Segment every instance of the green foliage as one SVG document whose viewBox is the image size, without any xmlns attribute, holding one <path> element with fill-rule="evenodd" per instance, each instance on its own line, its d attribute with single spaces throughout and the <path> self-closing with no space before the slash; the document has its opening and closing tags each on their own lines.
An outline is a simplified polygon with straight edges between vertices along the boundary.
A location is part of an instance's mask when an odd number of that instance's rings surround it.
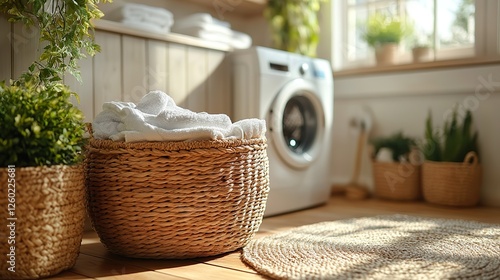
<svg viewBox="0 0 500 280">
<path fill-rule="evenodd" d="M 71 93 L 67 87 L 61 84 L 53 84 L 49 87 L 37 86 L 27 83 L 22 86 L 7 86 L 1 82 L 0 87 L 0 118 L 1 122 L 0 137 L 0 167 L 4 167 L 10 164 L 14 164 L 19 167 L 64 164 L 73 164 L 80 160 L 81 147 L 83 143 L 83 132 L 82 113 L 68 101 Z"/>
<path fill-rule="evenodd" d="M 9 15 L 11 22 L 20 22 L 28 26 L 37 27 L 40 31 L 40 42 L 45 42 L 42 54 L 16 82 L 20 83 L 37 80 L 42 83 L 49 82 L 60 82 L 65 72 L 72 74 L 77 80 L 81 81 L 77 63 L 79 59 L 85 57 L 84 50 L 90 55 L 94 55 L 100 48 L 93 41 L 93 34 L 88 31 L 93 29 L 90 20 L 102 17 L 102 13 L 97 6 L 100 0 L 20 0 L 16 1 L 8 0 L 0 0 L 0 12 Z"/>
<path fill-rule="evenodd" d="M 319 11 L 321 2 L 325 2 L 328 0 L 269 0 L 265 10 L 264 15 L 270 22 L 273 33 L 273 40 L 274 46 L 278 49 L 310 56 L 315 58 L 316 54 L 316 50 L 319 40 L 319 26 L 317 12 Z"/>
<path fill-rule="evenodd" d="M 459 123 L 457 110 L 455 109 L 451 115 L 451 119 L 445 121 L 443 129 L 441 133 L 433 129 L 432 117 L 430 111 L 426 121 L 425 142 L 423 149 L 422 149 L 427 160 L 435 161 L 454 162 L 463 162 L 467 153 L 471 151 L 478 153 L 478 149 L 477 142 L 478 136 L 477 132 L 472 133 L 472 114 L 468 109 L 461 123 Z"/>
<path fill-rule="evenodd" d="M 82 113 L 68 101 L 73 93 L 62 82 L 65 73 L 71 73 L 77 80 L 81 81 L 77 63 L 86 54 L 93 55 L 100 49 L 93 40 L 91 20 L 99 18 L 103 15 L 97 6 L 100 0 L 0 0 L 0 13 L 6 14 L 11 22 L 18 22 L 27 26 L 31 26 L 40 31 L 40 44 L 43 48 L 42 53 L 17 80 L 13 80 L 9 86 L 4 83 L 0 83 L 0 167 L 12 164 L 19 166 L 31 166 L 64 164 L 69 165 L 79 161 L 83 142 L 83 122 Z"/>
<path fill-rule="evenodd" d="M 475 1 L 473 0 L 463 0 L 458 4 L 458 8 L 455 12 L 455 18 L 452 25 L 461 29 L 466 32 L 469 32 L 470 17 L 474 16 L 475 12 Z"/>
<path fill-rule="evenodd" d="M 416 146 L 416 143 L 414 139 L 409 137 L 404 136 L 402 132 L 398 132 L 388 137 L 381 137 L 370 140 L 374 147 L 374 155 L 377 155 L 381 148 L 389 148 L 392 152 L 392 158 L 395 162 L 399 162 L 401 158 L 405 158 L 407 161 L 410 152 L 412 148 Z"/>
<path fill-rule="evenodd" d="M 384 44 L 390 43 L 394 43 L 399 44 L 403 37 L 410 35 L 412 32 L 412 27 L 408 24 L 404 22 L 398 17 L 392 17 L 379 13 L 375 13 L 369 17 L 367 22 L 367 26 L 362 38 L 366 41 L 369 46 L 373 47 L 377 47 Z"/>
</svg>

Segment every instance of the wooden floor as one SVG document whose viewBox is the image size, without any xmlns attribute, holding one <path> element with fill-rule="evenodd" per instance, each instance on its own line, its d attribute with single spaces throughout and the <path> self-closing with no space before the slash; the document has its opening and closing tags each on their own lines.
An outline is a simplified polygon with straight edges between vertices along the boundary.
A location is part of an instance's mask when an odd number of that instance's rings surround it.
<svg viewBox="0 0 500 280">
<path fill-rule="evenodd" d="M 241 262 L 239 251 L 215 257 L 187 260 L 144 260 L 127 258 L 114 255 L 107 252 L 94 232 L 86 232 L 82 243 L 81 251 L 76 264 L 72 269 L 49 279 L 129 279 L 133 280 L 184 279 L 266 279 Z M 473 220 L 482 222 L 500 224 L 500 208 L 488 208 L 484 207 L 468 208 L 453 208 L 430 205 L 422 202 L 392 202 L 373 199 L 358 201 L 348 200 L 342 197 L 332 197 L 328 204 L 310 209 L 283 215 L 265 218 L 261 226 L 256 238 L 298 226 L 318 222 L 395 213 L 408 214 L 420 216 Z"/>
</svg>

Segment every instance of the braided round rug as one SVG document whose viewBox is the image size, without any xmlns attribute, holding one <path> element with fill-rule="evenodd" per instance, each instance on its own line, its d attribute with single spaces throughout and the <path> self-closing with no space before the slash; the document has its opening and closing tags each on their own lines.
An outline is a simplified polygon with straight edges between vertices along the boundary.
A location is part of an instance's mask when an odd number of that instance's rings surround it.
<svg viewBox="0 0 500 280">
<path fill-rule="evenodd" d="M 424 218 L 402 215 L 391 215 L 326 222 L 299 227 L 280 233 L 252 240 L 243 250 L 242 260 L 259 272 L 274 279 L 500 279 L 500 225 L 488 224 L 468 221 Z"/>
</svg>

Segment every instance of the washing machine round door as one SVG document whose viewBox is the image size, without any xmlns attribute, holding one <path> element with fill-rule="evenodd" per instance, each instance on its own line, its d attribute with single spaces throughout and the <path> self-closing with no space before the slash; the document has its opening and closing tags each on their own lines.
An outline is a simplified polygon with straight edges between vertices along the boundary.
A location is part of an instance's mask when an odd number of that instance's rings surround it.
<svg viewBox="0 0 500 280">
<path fill-rule="evenodd" d="M 302 79 L 296 79 L 286 84 L 278 94 L 274 101 L 270 112 L 271 120 L 269 129 L 272 137 L 275 148 L 284 161 L 291 166 L 298 169 L 304 168 L 310 165 L 318 156 L 321 151 L 324 137 L 324 111 L 320 100 L 316 92 L 314 85 L 307 81 Z"/>
</svg>

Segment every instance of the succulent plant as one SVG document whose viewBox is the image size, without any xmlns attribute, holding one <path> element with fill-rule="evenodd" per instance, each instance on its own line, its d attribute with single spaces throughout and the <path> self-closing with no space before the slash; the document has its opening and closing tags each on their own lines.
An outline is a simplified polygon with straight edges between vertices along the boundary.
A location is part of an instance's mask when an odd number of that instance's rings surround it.
<svg viewBox="0 0 500 280">
<path fill-rule="evenodd" d="M 459 122 L 457 108 L 452 113 L 450 119 L 445 120 L 442 130 L 434 130 L 433 125 L 432 116 L 430 111 L 426 121 L 425 140 L 426 140 L 422 149 L 426 159 L 433 161 L 462 162 L 469 151 L 473 151 L 478 153 L 478 147 L 477 143 L 478 137 L 478 133 L 472 131 L 472 114 L 469 109 L 466 112 L 461 122 Z"/>
</svg>

